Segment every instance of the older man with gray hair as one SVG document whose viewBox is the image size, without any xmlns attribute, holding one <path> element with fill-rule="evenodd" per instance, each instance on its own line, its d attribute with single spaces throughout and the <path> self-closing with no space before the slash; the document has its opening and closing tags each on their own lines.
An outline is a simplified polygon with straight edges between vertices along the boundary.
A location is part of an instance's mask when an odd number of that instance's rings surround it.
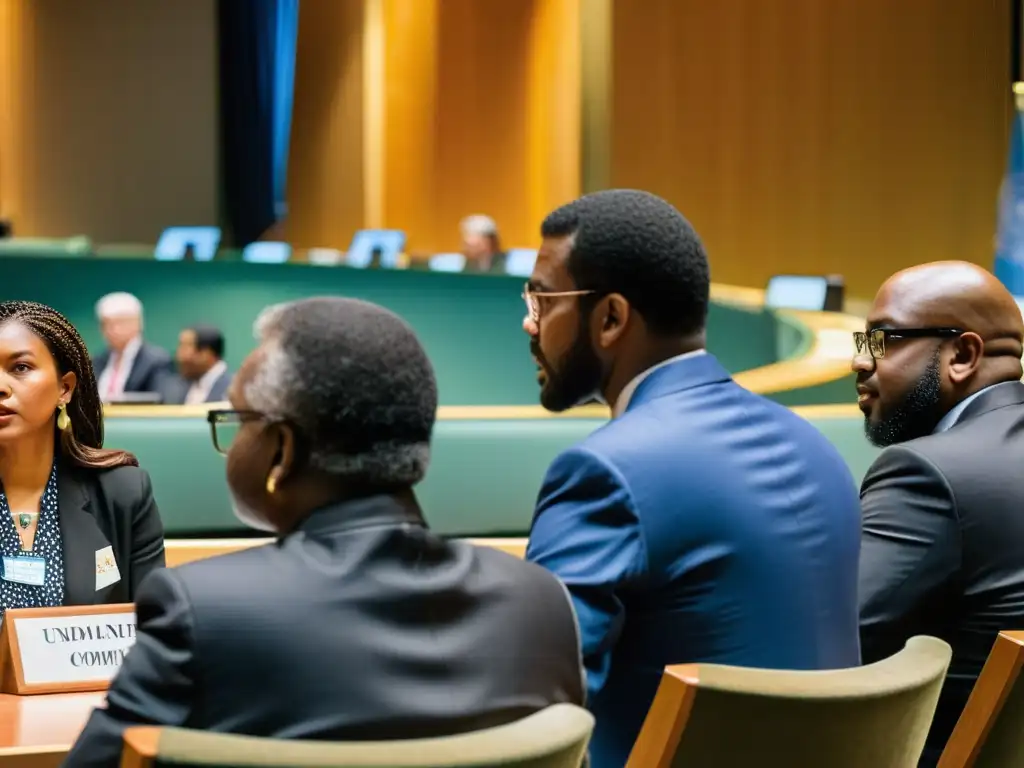
<svg viewBox="0 0 1024 768">
<path fill-rule="evenodd" d="M 497 225 L 491 217 L 480 214 L 465 217 L 459 225 L 462 238 L 462 253 L 466 259 L 463 272 L 504 273 L 506 264 L 506 255 L 502 250 Z"/>
<path fill-rule="evenodd" d="M 96 303 L 96 313 L 107 348 L 93 358 L 93 364 L 101 398 L 105 403 L 122 399 L 125 393 L 158 393 L 166 378 L 173 370 L 172 358 L 166 350 L 143 341 L 143 307 L 138 298 L 128 292 L 114 292 L 104 296 Z"/>
<path fill-rule="evenodd" d="M 337 740 L 398 739 L 455 734 L 506 723 L 558 702 L 582 703 L 584 692 L 577 626 L 567 593 L 556 579 L 541 568 L 495 549 L 447 540 L 429 531 L 412 487 L 426 474 L 438 394 L 431 364 L 411 328 L 389 310 L 353 299 L 315 298 L 273 308 L 258 322 L 259 347 L 244 361 L 229 390 L 231 410 L 210 412 L 215 448 L 227 455 L 226 476 L 240 521 L 277 536 L 275 543 L 156 572 L 144 582 L 137 597 L 138 639 L 108 691 L 106 708 L 95 712 L 64 765 L 117 766 L 123 729 L 131 725 L 166 725 L 279 738 Z"/>
</svg>

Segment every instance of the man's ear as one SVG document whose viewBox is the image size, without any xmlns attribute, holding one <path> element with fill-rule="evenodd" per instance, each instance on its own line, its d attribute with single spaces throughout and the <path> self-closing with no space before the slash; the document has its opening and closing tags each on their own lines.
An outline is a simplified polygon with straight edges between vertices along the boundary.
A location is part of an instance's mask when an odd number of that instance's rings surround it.
<svg viewBox="0 0 1024 768">
<path fill-rule="evenodd" d="M 274 425 L 270 428 L 274 431 L 273 437 L 278 441 L 278 447 L 273 460 L 268 477 L 268 481 L 272 479 L 274 486 L 278 488 L 292 475 L 296 468 L 296 441 L 294 431 L 290 425 L 282 423 Z"/>
<path fill-rule="evenodd" d="M 984 341 L 978 334 L 971 332 L 966 332 L 957 339 L 953 346 L 954 354 L 948 365 L 950 379 L 955 383 L 961 383 L 969 378 L 978 368 L 984 355 Z"/>
<path fill-rule="evenodd" d="M 598 347 L 603 348 L 608 348 L 614 345 L 622 336 L 625 332 L 632 315 L 632 309 L 629 303 L 621 294 L 613 293 L 602 298 L 598 303 L 592 315 L 592 328 Z"/>
</svg>

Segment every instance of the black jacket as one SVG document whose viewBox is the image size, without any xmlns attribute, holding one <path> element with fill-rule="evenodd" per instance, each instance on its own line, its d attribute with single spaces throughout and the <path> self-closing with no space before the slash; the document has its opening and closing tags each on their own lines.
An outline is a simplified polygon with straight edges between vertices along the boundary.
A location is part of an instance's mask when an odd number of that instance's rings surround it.
<svg viewBox="0 0 1024 768">
<path fill-rule="evenodd" d="M 57 470 L 59 519 L 62 539 L 65 575 L 65 605 L 89 605 L 133 602 L 142 579 L 152 571 L 164 567 L 164 543 L 162 523 L 153 496 L 149 475 L 142 469 L 130 466 L 96 470 L 79 468 L 60 463 Z M 121 580 L 96 590 L 96 553 L 108 547 L 112 548 Z"/>
<path fill-rule="evenodd" d="M 355 740 L 414 738 L 465 732 L 508 722 L 557 702 L 583 703 L 584 691 L 578 633 L 568 594 L 555 577 L 540 567 L 493 549 L 441 539 L 427 530 L 414 501 L 378 495 L 323 509 L 279 542 L 156 572 L 147 580 L 137 599 L 138 640 L 109 689 L 107 709 L 95 711 L 65 763 L 69 766 L 118 766 L 123 728 L 138 724 L 173 725 L 211 731 L 296 739 Z"/>
<path fill-rule="evenodd" d="M 173 372 L 173 362 L 169 353 L 160 347 L 143 342 L 135 357 L 124 387 L 124 392 L 161 392 L 164 378 Z M 92 361 L 97 381 L 108 365 L 111 353 L 109 349 L 105 349 L 94 357 Z"/>
<path fill-rule="evenodd" d="M 948 430 L 885 449 L 869 470 L 862 484 L 863 531 L 860 564 L 861 635 L 863 662 L 869 663 L 896 653 L 912 635 L 931 635 L 947 641 L 954 652 L 921 765 L 934 765 L 955 725 L 1000 629 L 1024 629 L 1024 384 L 1015 381 L 983 391 Z"/>
</svg>

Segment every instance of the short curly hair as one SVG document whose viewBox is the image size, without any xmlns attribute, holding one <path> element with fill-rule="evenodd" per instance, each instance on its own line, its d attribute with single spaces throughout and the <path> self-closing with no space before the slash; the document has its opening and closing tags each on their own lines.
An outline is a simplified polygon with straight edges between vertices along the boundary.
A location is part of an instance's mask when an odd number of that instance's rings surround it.
<svg viewBox="0 0 1024 768">
<path fill-rule="evenodd" d="M 710 270 L 705 249 L 695 230 L 679 211 L 663 199 L 645 191 L 618 189 L 598 192 L 584 196 L 553 211 L 541 224 L 542 237 L 573 236 L 574 240 L 568 260 L 568 269 L 578 289 L 593 290 L 598 296 L 618 292 L 637 310 L 653 333 L 664 336 L 688 335 L 704 331 L 709 304 Z"/>
<path fill-rule="evenodd" d="M 311 466 L 363 487 L 394 488 L 413 486 L 424 477 L 429 461 L 431 436 L 438 405 L 437 387 L 433 368 L 413 329 L 395 313 L 371 303 L 350 298 L 324 297 L 271 306 L 256 321 L 256 335 L 265 345 L 265 355 L 259 368 L 243 390 L 251 407 L 293 423 L 308 443 Z"/>
</svg>

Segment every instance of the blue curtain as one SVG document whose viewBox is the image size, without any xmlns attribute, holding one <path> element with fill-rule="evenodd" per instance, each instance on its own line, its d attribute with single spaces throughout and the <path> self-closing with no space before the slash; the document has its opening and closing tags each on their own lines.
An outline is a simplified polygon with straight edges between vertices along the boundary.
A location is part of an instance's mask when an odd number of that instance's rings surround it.
<svg viewBox="0 0 1024 768">
<path fill-rule="evenodd" d="M 293 98 L 298 18 L 298 0 L 218 0 L 220 80 L 221 150 L 225 215 L 232 242 L 238 247 L 256 240 L 287 212 L 286 184 Z"/>
<path fill-rule="evenodd" d="M 1018 106 L 1013 115 L 1006 172 L 1000 193 L 998 232 L 994 274 L 1015 296 L 1024 296 L 1024 116 Z"/>
</svg>

